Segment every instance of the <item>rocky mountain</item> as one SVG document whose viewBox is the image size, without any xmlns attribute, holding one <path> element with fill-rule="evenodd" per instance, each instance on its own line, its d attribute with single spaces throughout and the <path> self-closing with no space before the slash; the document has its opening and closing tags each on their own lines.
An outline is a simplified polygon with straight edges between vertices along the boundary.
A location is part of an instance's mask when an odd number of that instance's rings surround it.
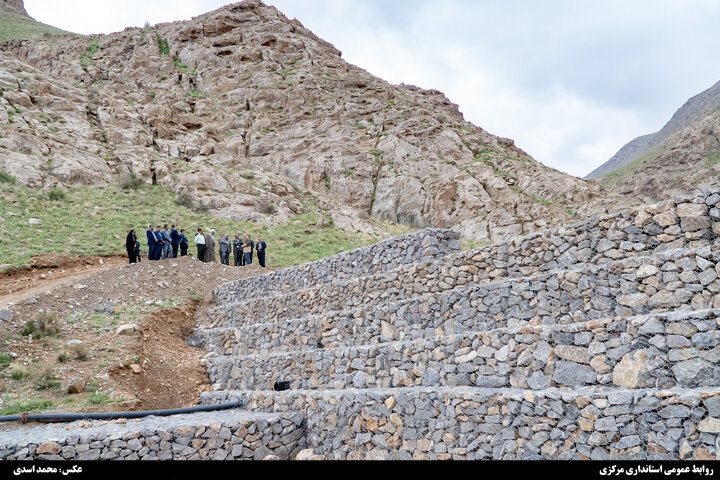
<svg viewBox="0 0 720 480">
<path fill-rule="evenodd" d="M 466 121 L 457 107 L 440 92 L 407 85 L 392 85 L 343 60 L 340 51 L 276 9 L 256 0 L 248 0 L 185 21 L 131 29 L 109 35 L 59 35 L 10 40 L 0 46 L 0 123 L 4 126 L 0 143 L 0 169 L 15 177 L 18 183 L 39 189 L 79 185 L 111 186 L 131 175 L 167 188 L 219 217 L 275 224 L 285 222 L 306 208 L 299 195 L 307 190 L 317 197 L 320 207 L 339 229 L 378 233 L 378 219 L 413 227 L 452 227 L 477 240 L 496 240 L 571 221 L 574 217 L 605 210 L 610 201 L 600 185 L 561 173 L 537 162 L 508 139 L 497 137 Z M 19 0 L 3 2 L 4 8 L 23 7 Z"/>
<path fill-rule="evenodd" d="M 720 81 L 710 88 L 688 100 L 672 117 L 660 131 L 636 138 L 621 148 L 612 158 L 584 178 L 591 179 L 598 179 L 642 159 L 643 163 L 650 158 L 656 158 L 659 152 L 655 151 L 671 137 L 685 129 L 698 120 L 702 123 L 702 118 L 713 113 L 713 110 L 720 106 Z M 674 141 L 670 141 L 667 145 L 672 145 Z M 658 150 L 668 150 L 664 147 Z"/>
<path fill-rule="evenodd" d="M 29 17 L 24 7 L 23 0 L 0 0 L 0 11 L 12 13 L 24 16 Z"/>
</svg>

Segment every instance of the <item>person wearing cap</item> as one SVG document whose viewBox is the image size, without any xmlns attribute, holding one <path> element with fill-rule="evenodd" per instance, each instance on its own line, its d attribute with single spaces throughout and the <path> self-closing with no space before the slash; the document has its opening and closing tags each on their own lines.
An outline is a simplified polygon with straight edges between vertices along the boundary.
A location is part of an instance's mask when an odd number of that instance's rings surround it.
<svg viewBox="0 0 720 480">
<path fill-rule="evenodd" d="M 201 228 L 197 228 L 197 233 L 194 239 L 194 241 L 197 247 L 197 259 L 203 262 L 205 261 L 204 255 L 205 249 L 205 237 Z"/>
<path fill-rule="evenodd" d="M 215 256 L 215 242 L 214 237 L 215 229 L 209 229 L 209 233 L 205 237 L 205 250 L 204 254 L 205 262 L 210 262 L 214 263 L 216 261 Z"/>
</svg>

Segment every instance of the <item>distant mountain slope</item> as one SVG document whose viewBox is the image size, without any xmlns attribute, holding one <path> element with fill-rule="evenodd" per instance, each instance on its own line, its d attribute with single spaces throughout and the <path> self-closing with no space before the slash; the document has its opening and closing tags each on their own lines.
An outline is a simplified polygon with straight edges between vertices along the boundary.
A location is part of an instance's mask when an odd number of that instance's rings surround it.
<svg viewBox="0 0 720 480">
<path fill-rule="evenodd" d="M 710 88 L 688 100 L 672 117 L 668 123 L 659 131 L 652 134 L 642 136 L 633 140 L 620 149 L 612 158 L 585 177 L 587 179 L 597 179 L 628 165 L 649 154 L 671 136 L 680 131 L 699 118 L 708 111 L 720 106 L 720 81 Z"/>
<path fill-rule="evenodd" d="M 36 21 L 27 15 L 22 0 L 0 0 L 0 43 L 10 40 L 19 40 L 28 39 L 34 36 L 45 34 L 68 34 L 68 32 Z"/>
<path fill-rule="evenodd" d="M 599 182 L 608 188 L 641 202 L 658 201 L 720 185 L 720 106 L 709 110 L 677 132 L 671 135 L 646 154 L 634 161 L 600 178 Z"/>
</svg>

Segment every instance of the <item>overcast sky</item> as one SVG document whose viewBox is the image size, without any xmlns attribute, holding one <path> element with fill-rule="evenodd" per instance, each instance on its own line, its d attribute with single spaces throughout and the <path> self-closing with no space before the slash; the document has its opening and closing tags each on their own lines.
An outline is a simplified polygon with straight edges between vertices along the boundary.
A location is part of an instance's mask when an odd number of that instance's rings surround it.
<svg viewBox="0 0 720 480">
<path fill-rule="evenodd" d="M 499 136 L 513 138 L 516 144 L 541 162 L 574 175 L 584 176 L 615 154 L 625 143 L 640 135 L 657 131 L 687 99 L 720 81 L 720 0 L 287 0 L 267 0 L 290 18 L 294 18 L 342 51 L 344 59 L 392 83 L 404 83 L 441 90 L 459 107 L 466 119 Z M 218 0 L 25 0 L 26 11 L 35 19 L 77 33 L 108 33 L 132 26 L 187 19 L 229 3 Z"/>
</svg>

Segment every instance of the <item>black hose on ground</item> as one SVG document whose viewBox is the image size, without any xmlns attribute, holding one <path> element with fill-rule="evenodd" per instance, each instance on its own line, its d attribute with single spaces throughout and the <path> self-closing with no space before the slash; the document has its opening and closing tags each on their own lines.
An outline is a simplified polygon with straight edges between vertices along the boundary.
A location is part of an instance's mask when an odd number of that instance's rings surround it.
<svg viewBox="0 0 720 480">
<path fill-rule="evenodd" d="M 156 416 L 164 416 L 209 411 L 223 410 L 228 409 L 242 407 L 243 402 L 233 402 L 220 404 L 160 410 L 143 411 L 119 412 L 88 413 L 50 414 L 25 414 L 4 416 L 0 416 L 0 422 L 20 421 L 24 423 L 31 421 L 48 423 L 57 422 L 70 422 L 80 420 L 105 420 L 125 418 L 140 418 L 153 415 Z"/>
</svg>

